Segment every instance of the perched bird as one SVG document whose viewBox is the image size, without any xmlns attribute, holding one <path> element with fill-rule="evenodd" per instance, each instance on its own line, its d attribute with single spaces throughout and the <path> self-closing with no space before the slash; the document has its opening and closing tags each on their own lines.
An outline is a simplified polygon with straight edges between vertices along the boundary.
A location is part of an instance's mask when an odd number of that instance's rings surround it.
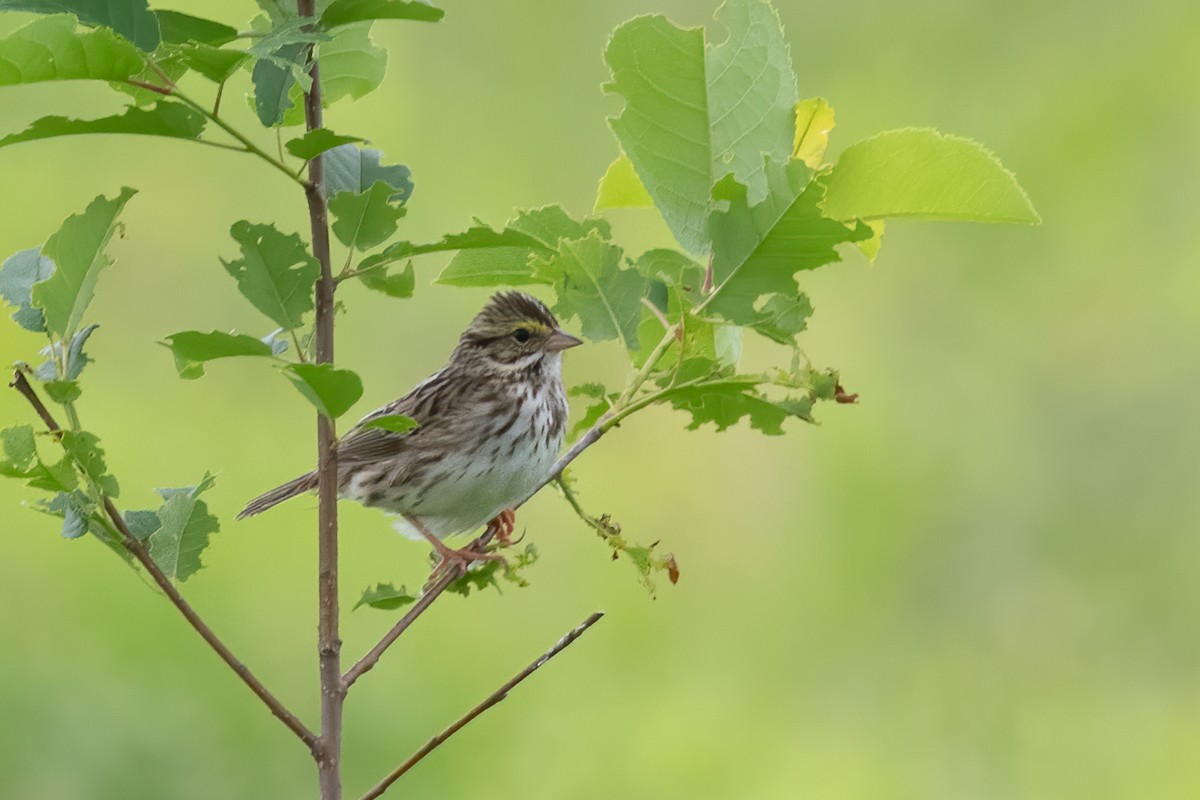
<svg viewBox="0 0 1200 800">
<path fill-rule="evenodd" d="M 563 442 L 568 410 L 561 378 L 562 351 L 583 343 L 562 331 L 550 310 L 535 297 L 511 290 L 493 296 L 462 335 L 446 366 L 399 399 L 369 414 L 340 440 L 337 450 L 340 495 L 400 516 L 396 528 L 407 535 L 415 533 L 429 540 L 445 564 L 465 565 L 484 556 L 476 551 L 450 549 L 440 541 L 443 537 L 472 530 L 489 521 L 497 521 L 504 536 L 512 532 L 513 507 L 547 478 Z M 239 519 L 261 513 L 283 501 L 316 488 L 319 480 L 314 470 L 253 499 L 239 515 Z M 402 434 L 363 425 L 376 417 L 397 414 L 413 418 L 419 427 Z"/>
</svg>

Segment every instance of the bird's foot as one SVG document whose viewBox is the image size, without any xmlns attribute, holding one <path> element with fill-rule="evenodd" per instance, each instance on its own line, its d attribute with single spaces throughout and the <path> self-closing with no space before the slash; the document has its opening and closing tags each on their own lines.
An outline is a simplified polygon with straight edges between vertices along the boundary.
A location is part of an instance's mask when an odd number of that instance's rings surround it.
<svg viewBox="0 0 1200 800">
<path fill-rule="evenodd" d="M 476 540 L 460 549 L 451 548 L 439 541 L 431 540 L 439 559 L 437 564 L 432 573 L 428 585 L 432 585 L 447 575 L 453 575 L 455 580 L 466 574 L 472 563 L 484 561 L 496 561 L 507 569 L 507 560 L 501 555 L 488 550 Z"/>
<path fill-rule="evenodd" d="M 499 513 L 496 517 L 489 521 L 488 526 L 496 528 L 496 533 L 495 537 L 499 543 L 503 548 L 508 548 L 517 543 L 519 539 L 514 541 L 511 537 L 515 527 L 515 510 L 511 508 L 506 508 Z"/>
</svg>

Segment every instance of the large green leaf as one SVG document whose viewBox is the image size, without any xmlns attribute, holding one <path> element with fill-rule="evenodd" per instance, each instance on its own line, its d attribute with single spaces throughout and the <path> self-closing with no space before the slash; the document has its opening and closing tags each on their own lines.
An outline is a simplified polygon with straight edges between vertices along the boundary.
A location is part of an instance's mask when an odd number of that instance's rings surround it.
<svg viewBox="0 0 1200 800">
<path fill-rule="evenodd" d="M 317 55 L 321 64 L 322 103 L 325 108 L 346 97 L 358 99 L 376 89 L 381 83 L 386 71 L 388 54 L 386 49 L 376 46 L 370 38 L 370 22 L 340 27 L 332 32 L 328 40 L 320 42 L 317 46 Z M 301 125 L 305 122 L 301 86 L 293 85 L 289 91 L 293 105 L 284 113 L 283 122 L 285 126 Z"/>
<path fill-rule="evenodd" d="M 748 203 L 746 187 L 729 176 L 714 186 L 714 198 L 724 207 L 714 210 L 711 219 L 714 290 L 704 302 L 709 309 L 738 324 L 751 325 L 761 318 L 756 308 L 761 297 L 776 293 L 794 297 L 798 290 L 793 274 L 840 260 L 835 248 L 837 244 L 868 239 L 872 232 L 864 225 L 850 227 L 822 216 L 819 206 L 822 197 L 819 183 L 804 184 L 810 174 L 801 162 L 793 162 L 787 170 L 772 169 L 772 190 L 767 198 L 753 207 Z"/>
<path fill-rule="evenodd" d="M 144 60 L 137 48 L 105 28 L 80 32 L 74 17 L 64 15 L 37 19 L 0 41 L 0 86 L 63 80 L 87 79 L 109 81 L 123 81 L 143 70 Z"/>
<path fill-rule="evenodd" d="M 706 46 L 702 29 L 680 29 L 661 16 L 638 17 L 616 29 L 604 55 L 614 78 L 605 88 L 622 96 L 627 104 L 620 115 L 610 121 L 624 151 L 679 243 L 696 254 L 708 250 L 707 218 L 710 205 L 710 189 L 718 179 L 730 173 L 747 186 L 752 204 L 767 196 L 764 156 L 784 161 L 791 153 L 796 89 L 789 53 L 777 15 L 766 0 L 728 0 L 717 12 L 717 18 L 729 31 L 724 43 Z"/>
<path fill-rule="evenodd" d="M 237 29 L 221 23 L 175 11 L 163 10 L 155 10 L 163 42 L 175 44 L 197 43 L 219 47 L 235 40 L 238 34 Z"/>
<path fill-rule="evenodd" d="M 306 160 L 310 160 L 316 156 L 330 149 L 344 145 L 364 141 L 359 137 L 349 136 L 337 134 L 325 128 L 317 128 L 287 142 L 285 146 L 290 155 Z"/>
<path fill-rule="evenodd" d="M 360 21 L 379 19 L 394 19 L 435 22 L 442 18 L 446 12 L 420 0 L 334 0 L 325 10 L 321 17 L 321 25 L 330 28 Z"/>
<path fill-rule="evenodd" d="M 284 235 L 271 225 L 255 224 L 242 220 L 231 226 L 231 235 L 240 245 L 243 258 L 223 262 L 227 272 L 237 280 L 239 290 L 253 305 L 283 328 L 296 329 L 302 325 L 303 316 L 314 308 L 312 290 L 320 272 L 320 266 L 297 234 Z"/>
<path fill-rule="evenodd" d="M 411 197 L 413 185 L 409 168 L 403 165 L 381 165 L 382 154 L 379 150 L 358 147 L 354 144 L 344 144 L 325 151 L 324 159 L 327 197 L 333 197 L 342 192 L 365 193 L 377 182 L 381 181 L 391 188 L 388 201 L 404 203 Z"/>
<path fill-rule="evenodd" d="M 350 370 L 334 368 L 331 364 L 308 364 L 291 364 L 284 369 L 284 373 L 300 392 L 319 412 L 332 419 L 336 419 L 346 413 L 361 396 L 363 392 L 363 385 L 358 375 Z"/>
<path fill-rule="evenodd" d="M 48 14 L 74 14 L 82 23 L 110 28 L 145 52 L 154 52 L 160 41 L 160 30 L 159 21 L 154 12 L 149 11 L 147 0 L 0 0 L 0 11 L 21 11 Z"/>
<path fill-rule="evenodd" d="M 252 336 L 215 331 L 207 333 L 195 331 L 183 331 L 166 337 L 164 344 L 173 352 L 176 368 L 183 379 L 195 379 L 204 375 L 204 363 L 217 359 L 242 356 L 252 356 L 269 357 L 273 355 L 272 346 Z"/>
<path fill-rule="evenodd" d="M 646 289 L 645 278 L 635 269 L 621 269 L 623 250 L 600 237 L 597 231 L 584 238 L 560 241 L 557 252 L 551 257 L 537 259 L 534 264 L 535 274 L 555 283 L 558 299 L 554 309 L 564 320 L 579 316 L 584 337 L 597 341 L 619 338 L 631 351 L 638 347 L 637 329 L 641 316 L 641 301 Z"/>
<path fill-rule="evenodd" d="M 335 220 L 332 225 L 332 230 L 342 244 L 361 251 L 369 250 L 390 238 L 397 228 L 397 221 L 406 214 L 404 208 L 388 201 L 394 189 L 383 181 L 377 181 L 364 193 L 341 192 L 329 200 L 328 207 Z"/>
<path fill-rule="evenodd" d="M 209 537 L 219 531 L 219 521 L 209 512 L 205 502 L 198 497 L 212 485 L 214 479 L 207 473 L 198 486 L 181 489 L 168 489 L 158 490 L 166 502 L 157 511 L 160 525 L 148 537 L 151 558 L 171 580 L 184 581 L 202 567 L 201 554 L 209 543 Z"/>
<path fill-rule="evenodd" d="M 134 106 L 127 108 L 123 114 L 89 120 L 82 120 L 53 116 L 39 118 L 23 131 L 0 138 L 0 147 L 23 142 L 83 134 L 134 134 L 186 139 L 197 139 L 203 131 L 206 120 L 201 114 L 179 103 L 161 101 L 152 107 L 145 109 Z"/>
<path fill-rule="evenodd" d="M 476 226 L 464 233 L 445 237 L 440 244 L 415 247 L 411 254 L 441 250 L 460 250 L 435 281 L 440 284 L 473 287 L 532 284 L 550 282 L 550 278 L 536 275 L 530 260 L 535 256 L 549 257 L 556 252 L 562 239 L 583 239 L 595 230 L 604 239 L 610 238 L 611 232 L 606 222 L 592 219 L 574 220 L 560 206 L 553 205 L 520 212 L 500 233 L 484 226 Z"/>
<path fill-rule="evenodd" d="M 83 315 L 94 295 L 100 272 L 112 263 L 103 250 L 117 228 L 117 217 L 127 202 L 137 191 L 124 187 L 118 196 L 112 199 L 99 196 L 80 214 L 69 217 L 42 248 L 42 253 L 55 264 L 55 272 L 46 280 L 35 285 L 32 290 L 32 303 L 43 310 L 47 329 L 65 341 L 72 339 L 79 328 Z"/>
<path fill-rule="evenodd" d="M 55 267 L 53 262 L 42 253 L 40 248 L 31 248 L 17 253 L 6 259 L 0 269 L 0 297 L 18 309 L 12 314 L 13 318 L 22 328 L 34 332 L 45 332 L 45 321 L 42 311 L 32 306 L 32 290 L 34 285 L 47 279 L 53 274 Z"/>
<path fill-rule="evenodd" d="M 846 148 L 831 173 L 824 179 L 827 189 L 823 207 L 825 215 L 841 220 L 900 217 L 1036 224 L 1041 220 L 1013 176 L 988 149 L 973 141 L 927 129 L 902 129 L 882 133 Z"/>
</svg>

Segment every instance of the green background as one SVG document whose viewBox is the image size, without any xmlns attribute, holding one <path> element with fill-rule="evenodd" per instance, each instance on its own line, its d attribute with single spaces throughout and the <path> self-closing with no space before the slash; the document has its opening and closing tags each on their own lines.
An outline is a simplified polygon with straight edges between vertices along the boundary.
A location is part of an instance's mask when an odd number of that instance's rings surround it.
<svg viewBox="0 0 1200 800">
<path fill-rule="evenodd" d="M 804 344 L 815 363 L 837 366 L 861 405 L 820 407 L 821 427 L 794 424 L 786 437 L 683 431 L 684 416 L 659 408 L 632 419 L 590 451 L 575 470 L 588 509 L 612 513 L 630 535 L 676 552 L 684 577 L 653 600 L 552 492 L 533 500 L 517 520 L 543 553 L 528 589 L 440 602 L 358 686 L 346 705 L 346 796 L 358 793 L 597 607 L 609 616 L 567 653 L 412 772 L 397 797 L 655 798 L 1194 798 L 1200 790 L 1200 514 L 1198 209 L 1200 9 L 1195 3 L 869 2 L 806 4 L 780 0 L 803 96 L 826 95 L 839 112 L 831 153 L 882 129 L 919 124 L 983 140 L 1014 170 L 1045 220 L 1041 228 L 893 222 L 876 265 L 856 255 L 802 279 L 818 310 Z M 180 142 L 103 137 L 28 144 L 1 150 L 0 256 L 41 244 L 65 216 L 125 184 L 139 187 L 90 316 L 99 322 L 81 408 L 85 426 L 102 435 L 126 505 L 150 506 L 152 487 L 193 484 L 207 468 L 220 474 L 208 501 L 225 523 L 185 593 L 239 655 L 312 725 L 316 722 L 314 501 L 302 499 L 244 524 L 231 519 L 245 499 L 307 468 L 313 459 L 311 411 L 284 379 L 258 363 L 215 363 L 201 382 L 181 382 L 158 338 L 185 328 L 267 332 L 216 260 L 234 253 L 227 228 L 242 217 L 305 231 L 304 203 L 295 188 L 256 160 Z M 9 481 L 0 486 L 0 796 L 16 798 L 292 798 L 316 796 L 310 757 L 161 600 L 97 542 L 60 540 L 55 522 L 18 505 L 31 494 Z M 329 110 L 331 128 L 361 135 L 413 170 L 417 188 L 401 232 L 421 240 L 464 228 L 472 214 L 500 224 L 514 208 L 557 202 L 582 215 L 616 147 L 604 121 L 620 104 L 602 93 L 602 48 L 612 27 L 634 14 L 664 11 L 682 25 L 709 20 L 709 4 L 679 0 L 475 3 L 447 0 L 442 24 L 378 23 L 375 36 L 392 54 L 383 90 Z M 392 399 L 439 366 L 487 292 L 428 286 L 440 263 L 418 262 L 418 297 L 400 302 L 347 287 L 337 360 L 363 375 L 368 392 L 351 417 Z M 382 515 L 343 505 L 343 600 L 379 579 L 419 584 L 426 548 L 394 536 Z M 3 89 L 0 130 L 16 130 L 46 113 L 89 115 L 116 110 L 117 97 L 98 86 L 47 84 Z M 622 380 L 622 355 L 611 342 L 568 354 L 568 381 Z M 345 657 L 358 657 L 394 616 L 363 609 L 345 617 Z M 0 361 L 35 360 L 40 341 L 0 318 Z M 613 215 L 625 242 L 663 244 L 663 229 L 635 210 Z M 164 3 L 240 25 L 254 12 L 252 2 Z M 33 421 L 16 393 L 0 391 L 0 421 Z M 249 129 L 244 76 L 228 92 L 225 106 Z M 27 17 L 0 17 L 6 31 Z"/>
</svg>

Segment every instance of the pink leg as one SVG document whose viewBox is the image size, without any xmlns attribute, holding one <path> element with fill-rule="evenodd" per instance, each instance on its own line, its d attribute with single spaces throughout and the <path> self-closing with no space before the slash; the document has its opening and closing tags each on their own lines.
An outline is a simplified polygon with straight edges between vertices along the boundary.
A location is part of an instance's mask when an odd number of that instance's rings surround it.
<svg viewBox="0 0 1200 800">
<path fill-rule="evenodd" d="M 471 549 L 474 542 L 461 549 L 450 548 L 430 532 L 417 518 L 406 515 L 406 520 L 412 524 L 422 536 L 428 540 L 440 557 L 440 561 L 434 570 L 434 575 L 439 574 L 446 570 L 465 573 L 470 564 L 477 561 L 494 560 L 504 563 L 505 559 L 498 554 L 483 550 Z"/>
</svg>

